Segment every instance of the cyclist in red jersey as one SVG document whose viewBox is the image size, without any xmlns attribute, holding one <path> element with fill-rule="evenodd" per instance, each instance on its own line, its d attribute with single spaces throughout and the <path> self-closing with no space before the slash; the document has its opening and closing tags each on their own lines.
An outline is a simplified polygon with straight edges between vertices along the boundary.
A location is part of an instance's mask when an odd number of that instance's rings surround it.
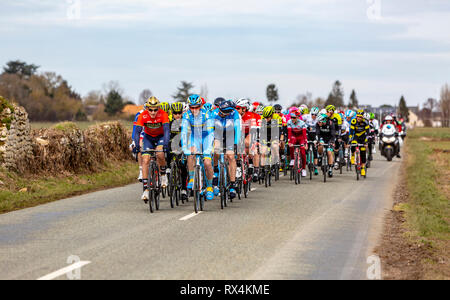
<svg viewBox="0 0 450 300">
<path fill-rule="evenodd" d="M 148 201 L 149 199 L 148 182 L 148 170 L 150 162 L 150 157 L 148 151 L 146 154 L 146 151 L 155 149 L 167 151 L 169 145 L 170 135 L 170 126 L 168 114 L 166 112 L 159 108 L 159 100 L 155 97 L 150 97 L 147 102 L 147 110 L 141 113 L 136 123 L 136 132 L 135 139 L 140 136 L 140 132 L 144 131 L 143 145 L 142 149 L 143 165 L 143 181 L 144 193 L 141 200 Z M 166 161 L 164 152 L 158 152 L 156 155 L 158 165 L 159 165 L 161 176 L 161 184 L 163 187 L 167 186 L 168 182 L 166 174 Z"/>
<path fill-rule="evenodd" d="M 250 111 L 251 105 L 249 99 L 241 98 L 235 102 L 236 104 L 236 110 L 238 110 L 242 120 L 242 131 L 245 137 L 245 149 L 246 153 L 253 162 L 253 180 L 254 182 L 258 181 L 260 160 L 256 145 L 257 129 L 261 124 L 261 116 L 255 113 Z"/>
</svg>

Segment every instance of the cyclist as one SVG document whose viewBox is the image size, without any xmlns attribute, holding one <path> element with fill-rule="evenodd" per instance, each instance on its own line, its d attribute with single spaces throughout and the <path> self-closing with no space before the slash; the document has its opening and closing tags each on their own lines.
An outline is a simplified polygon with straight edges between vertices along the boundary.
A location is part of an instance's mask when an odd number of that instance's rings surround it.
<svg viewBox="0 0 450 300">
<path fill-rule="evenodd" d="M 288 135 L 288 144 L 290 148 L 290 159 L 291 157 L 290 166 L 294 166 L 294 161 L 295 155 L 294 146 L 298 145 L 302 146 L 300 150 L 302 162 L 302 177 L 306 177 L 306 151 L 304 146 L 307 141 L 307 126 L 303 120 L 299 120 L 299 116 L 295 113 L 291 113 L 290 118 L 287 125 Z"/>
<path fill-rule="evenodd" d="M 273 158 L 273 162 L 278 163 L 280 162 L 279 153 L 280 144 L 280 140 L 284 140 L 283 126 L 281 117 L 275 113 L 273 106 L 268 106 L 264 108 L 262 115 L 260 135 L 261 153 L 261 168 L 264 168 L 267 162 L 268 150 L 269 150 L 267 146 L 270 141 L 271 143 L 271 151 Z M 260 177 L 262 180 L 265 172 L 260 172 Z"/>
<path fill-rule="evenodd" d="M 262 116 L 263 112 L 263 111 L 265 107 L 265 106 L 261 104 L 257 106 L 254 110 L 255 113 L 261 116 Z"/>
<path fill-rule="evenodd" d="M 225 102 L 225 99 L 221 97 L 219 97 L 215 99 L 213 105 L 212 109 L 210 110 L 214 110 L 218 108 L 221 102 L 222 103 L 224 100 Z"/>
<path fill-rule="evenodd" d="M 329 177 L 333 177 L 333 150 L 336 137 L 335 125 L 333 121 L 325 114 L 321 114 L 317 117 L 316 134 L 316 142 L 319 142 L 318 148 L 318 152 L 321 156 L 324 155 L 325 150 L 328 156 Z M 322 158 L 320 158 L 318 164 L 320 166 L 322 166 Z M 324 144 L 328 144 L 328 148 L 324 150 Z"/>
<path fill-rule="evenodd" d="M 213 105 L 209 103 L 205 103 L 203 106 L 203 109 L 207 112 L 208 112 L 213 109 Z"/>
<path fill-rule="evenodd" d="M 304 104 L 300 106 L 299 110 L 302 117 L 302 118 L 308 114 L 309 114 L 309 108 Z"/>
<path fill-rule="evenodd" d="M 221 103 L 218 109 L 210 112 L 208 120 L 208 131 L 214 135 L 214 160 L 215 164 L 214 173 L 214 194 L 218 195 L 219 191 L 217 174 L 219 173 L 218 162 L 221 152 L 225 150 L 225 157 L 228 163 L 228 173 L 230 181 L 229 192 L 230 198 L 233 199 L 236 197 L 236 171 L 237 167 L 235 154 L 237 147 L 241 140 L 241 124 L 239 112 L 235 108 L 235 104 L 230 100 L 226 100 Z"/>
<path fill-rule="evenodd" d="M 172 121 L 171 107 L 169 103 L 167 102 L 162 102 L 160 105 L 160 109 L 161 109 L 167 113 L 169 117 L 169 121 Z"/>
<path fill-rule="evenodd" d="M 165 150 L 156 154 L 157 162 L 160 168 L 161 180 L 161 186 L 166 187 L 168 183 L 166 172 L 166 162 L 164 152 L 166 152 L 169 146 L 170 128 L 168 116 L 166 112 L 159 108 L 160 102 L 156 97 L 152 96 L 147 100 L 147 110 L 141 113 L 136 124 L 135 144 L 139 144 L 139 138 L 142 131 L 144 131 L 142 156 L 143 158 L 143 188 L 144 192 L 142 198 L 145 202 L 149 200 L 148 179 L 148 175 L 150 160 L 150 154 L 146 151 L 155 149 L 158 150 Z"/>
<path fill-rule="evenodd" d="M 310 113 L 306 115 L 305 115 L 303 119 L 306 125 L 307 131 L 307 141 L 315 141 L 316 139 L 316 133 L 317 117 L 319 113 L 319 108 L 317 107 L 313 107 Z M 314 166 L 314 175 L 318 175 L 317 165 L 318 161 L 317 149 L 313 144 Z"/>
<path fill-rule="evenodd" d="M 358 110 L 357 113 L 356 118 L 352 120 L 350 128 L 350 133 L 349 137 L 352 145 L 351 152 L 352 152 L 351 161 L 352 164 L 355 164 L 355 154 L 356 148 L 353 146 L 356 144 L 364 144 L 364 146 L 360 148 L 361 154 L 360 152 L 361 164 L 362 168 L 361 169 L 361 176 L 365 176 L 366 172 L 365 168 L 366 160 L 366 146 L 368 142 L 368 137 L 370 126 L 368 122 L 364 118 L 364 114 L 363 110 Z"/>
<path fill-rule="evenodd" d="M 328 119 L 332 120 L 335 125 L 335 129 L 336 135 L 338 138 L 340 136 L 340 132 L 342 124 L 342 120 L 341 116 L 337 113 L 336 112 L 336 107 L 333 105 L 327 105 L 326 107 L 327 115 Z M 334 153 L 337 158 L 339 150 L 340 144 L 341 143 L 336 143 L 335 146 Z"/>
<path fill-rule="evenodd" d="M 167 161 L 169 166 L 173 158 L 173 155 L 177 154 L 181 154 L 181 151 L 179 151 L 181 148 L 181 130 L 183 111 L 184 106 L 182 102 L 176 102 L 171 105 L 172 116 L 173 116 L 172 120 L 170 123 L 171 134 L 170 139 L 170 148 L 168 153 L 168 157 Z M 182 186 L 181 194 L 182 200 L 187 200 L 187 192 L 186 188 L 187 176 L 187 165 L 183 161 L 181 166 L 180 164 Z M 168 173 L 172 172 L 168 167 L 167 172 Z"/>
<path fill-rule="evenodd" d="M 236 101 L 236 110 L 240 113 L 242 122 L 242 133 L 244 134 L 245 148 L 246 153 L 249 157 L 252 162 L 250 166 L 250 172 L 253 172 L 252 176 L 254 182 L 258 181 L 259 168 L 260 158 L 256 148 L 256 139 L 260 125 L 261 121 L 261 116 L 255 113 L 250 111 L 251 105 L 249 99 L 242 98 Z"/>
<path fill-rule="evenodd" d="M 146 108 L 146 104 L 145 104 L 143 109 L 138 112 L 135 116 L 133 124 L 132 139 L 132 143 L 130 146 L 134 155 L 137 155 L 137 158 L 139 166 L 139 172 L 138 181 L 142 183 L 142 178 L 143 174 L 142 172 L 143 168 L 142 163 L 142 155 L 140 151 L 141 147 L 141 141 L 143 136 L 142 132 L 139 139 L 139 144 L 135 145 L 135 139 L 137 123 L 140 114 L 144 112 Z"/>
<path fill-rule="evenodd" d="M 337 143 L 339 144 L 336 148 L 339 150 L 340 147 L 342 147 L 342 151 L 344 151 L 344 160 L 346 161 L 348 158 L 349 139 L 350 125 L 350 124 L 345 117 L 345 115 L 341 112 L 340 111 L 339 116 L 340 116 L 342 121 L 342 126 L 341 124 L 340 129 L 337 135 Z M 339 166 L 338 161 L 339 155 L 336 160 L 335 169 L 339 169 Z"/>
<path fill-rule="evenodd" d="M 194 170 L 196 162 L 195 154 L 202 154 L 207 179 L 206 180 L 206 200 L 212 200 L 214 195 L 212 186 L 213 174 L 211 158 L 212 150 L 212 137 L 207 128 L 207 122 L 208 114 L 205 110 L 201 108 L 202 104 L 202 100 L 199 95 L 193 94 L 187 100 L 187 104 L 189 105 L 189 109 L 183 116 L 181 134 L 181 141 L 183 152 L 187 157 L 188 176 L 189 176 L 187 187 L 188 190 L 192 190 L 194 182 Z"/>
</svg>

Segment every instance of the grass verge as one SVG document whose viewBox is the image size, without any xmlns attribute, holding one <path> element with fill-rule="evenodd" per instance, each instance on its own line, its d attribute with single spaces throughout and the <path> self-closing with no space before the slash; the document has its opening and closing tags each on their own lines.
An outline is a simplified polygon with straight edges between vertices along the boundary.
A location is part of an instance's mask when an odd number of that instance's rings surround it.
<svg viewBox="0 0 450 300">
<path fill-rule="evenodd" d="M 405 149 L 406 154 L 400 181 L 396 190 L 394 198 L 394 207 L 388 215 L 379 252 L 383 262 L 383 278 L 388 279 L 450 279 L 450 263 L 449 259 L 450 247 L 450 157 L 450 129 L 418 128 L 408 133 Z"/>
<path fill-rule="evenodd" d="M 136 162 L 130 161 L 124 162 L 117 162 L 106 165 L 101 171 L 89 174 L 63 175 L 59 177 L 51 176 L 31 176 L 23 177 L 11 172 L 5 172 L 3 169 L 0 173 L 0 214 L 12 211 L 42 204 L 89 192 L 126 185 L 135 182 L 138 171 L 138 166 Z"/>
</svg>

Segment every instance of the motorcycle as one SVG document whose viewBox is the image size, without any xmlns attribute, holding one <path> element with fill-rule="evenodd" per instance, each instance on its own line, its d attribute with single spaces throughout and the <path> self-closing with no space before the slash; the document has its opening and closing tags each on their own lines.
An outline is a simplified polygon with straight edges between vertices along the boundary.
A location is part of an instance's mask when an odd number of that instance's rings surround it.
<svg viewBox="0 0 450 300">
<path fill-rule="evenodd" d="M 400 148 L 399 145 L 398 133 L 397 132 L 395 126 L 391 125 L 392 124 L 388 124 L 384 126 L 383 126 L 380 138 L 380 143 L 379 148 L 381 152 L 381 155 L 385 157 L 388 161 L 392 161 L 393 157 L 398 154 Z"/>
</svg>

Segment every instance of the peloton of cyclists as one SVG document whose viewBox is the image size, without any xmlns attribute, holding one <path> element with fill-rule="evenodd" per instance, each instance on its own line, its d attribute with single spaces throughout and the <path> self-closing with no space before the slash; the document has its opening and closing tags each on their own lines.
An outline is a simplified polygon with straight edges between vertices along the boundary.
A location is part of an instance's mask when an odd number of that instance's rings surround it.
<svg viewBox="0 0 450 300">
<path fill-rule="evenodd" d="M 323 156 L 327 155 L 329 177 L 333 177 L 333 167 L 338 166 L 338 151 L 343 149 L 345 162 L 351 154 L 351 163 L 355 164 L 355 144 L 364 145 L 360 147 L 361 159 L 361 175 L 366 175 L 366 162 L 372 160 L 375 149 L 374 145 L 385 124 L 393 124 L 399 132 L 406 131 L 404 125 L 389 114 L 380 126 L 377 121 L 374 114 L 358 110 L 337 110 L 335 106 L 328 104 L 325 108 L 313 107 L 309 109 L 304 103 L 299 107 L 294 106 L 285 108 L 278 104 L 266 106 L 259 102 L 252 102 L 247 98 L 238 98 L 234 101 L 219 97 L 212 103 L 198 95 L 190 95 L 186 102 L 162 103 L 155 97 L 150 97 L 145 104 L 143 109 L 136 114 L 133 125 L 132 142 L 131 148 L 140 164 L 138 180 L 143 184 L 142 200 L 149 201 L 149 174 L 150 150 L 156 150 L 156 160 L 161 176 L 161 186 L 166 187 L 168 182 L 166 173 L 172 172 L 167 167 L 173 159 L 174 155 L 183 155 L 180 161 L 182 186 L 181 197 L 186 200 L 192 187 L 196 155 L 200 155 L 205 169 L 205 198 L 210 201 L 219 194 L 218 179 L 218 162 L 222 152 L 227 163 L 229 180 L 229 195 L 232 200 L 237 194 L 236 177 L 236 155 L 241 147 L 242 154 L 247 156 L 249 163 L 249 172 L 254 182 L 265 178 L 264 167 L 283 161 L 283 156 L 287 153 L 290 168 L 294 163 L 295 146 L 300 146 L 301 164 L 301 175 L 305 178 L 307 159 L 306 152 L 310 149 L 313 156 L 313 173 L 318 176 L 318 167 L 322 166 Z M 282 169 L 284 164 L 279 164 Z"/>
</svg>

